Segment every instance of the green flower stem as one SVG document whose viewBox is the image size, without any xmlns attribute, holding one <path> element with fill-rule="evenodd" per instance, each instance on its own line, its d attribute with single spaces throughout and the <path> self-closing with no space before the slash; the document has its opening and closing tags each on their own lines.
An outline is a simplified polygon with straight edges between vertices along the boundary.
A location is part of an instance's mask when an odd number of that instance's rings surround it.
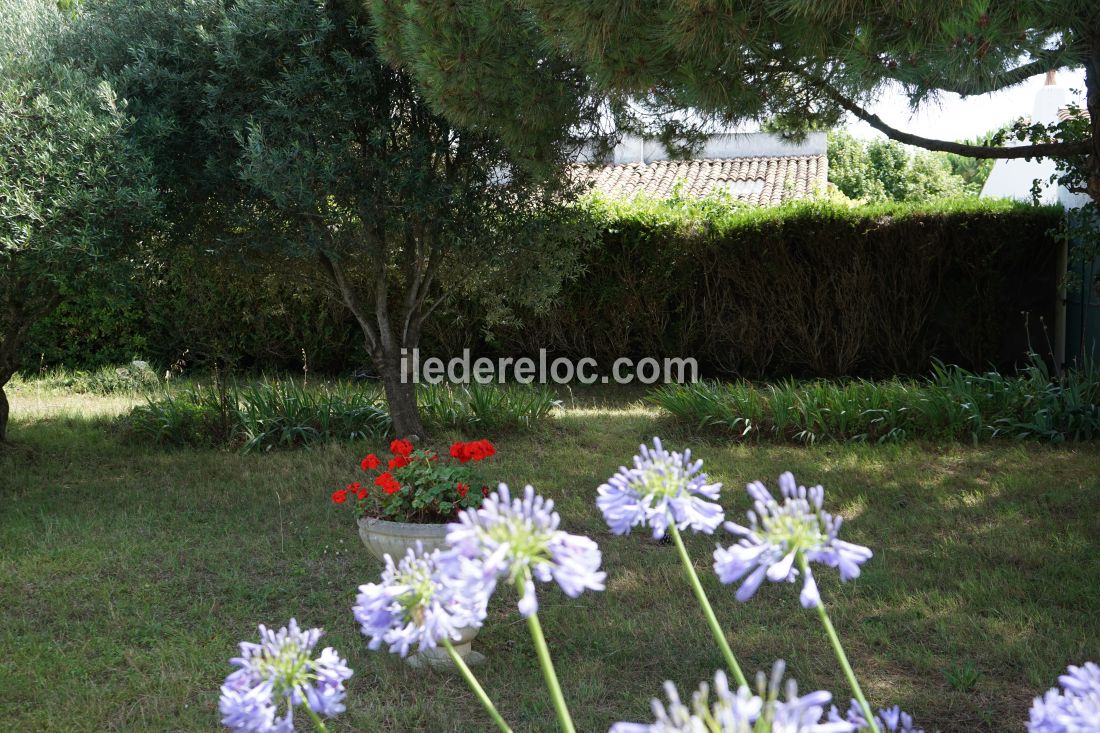
<svg viewBox="0 0 1100 733">
<path fill-rule="evenodd" d="M 541 668 L 555 708 L 561 729 L 565 733 L 575 733 L 575 729 L 557 678 L 545 639 L 536 613 L 528 617 L 527 621 L 537 652 Z"/>
<path fill-rule="evenodd" d="M 678 530 L 674 523 L 670 523 L 669 528 L 692 587 L 699 602 L 715 640 L 719 646 L 724 656 L 729 669 L 736 679 L 739 686 L 750 687 L 729 645 L 724 632 L 707 597 Z"/>
<path fill-rule="evenodd" d="M 465 680 L 490 716 L 503 733 L 512 733 L 511 729 L 500 714 L 465 662 L 455 649 L 449 639 L 444 638 L 443 643 L 454 663 L 461 673 Z"/>
<path fill-rule="evenodd" d="M 852 667 L 844 651 L 838 635 L 825 609 L 823 601 L 819 598 L 816 609 L 834 650 L 835 654 L 849 684 L 873 733 L 881 733 L 871 708 L 856 678 Z M 800 567 L 804 577 L 809 574 L 808 562 L 803 553 L 799 552 L 797 556 Z"/>
<path fill-rule="evenodd" d="M 319 733 L 328 733 L 328 730 L 323 721 L 316 712 L 311 709 L 308 705 L 303 705 L 308 715 L 311 719 L 316 729 Z"/>
</svg>

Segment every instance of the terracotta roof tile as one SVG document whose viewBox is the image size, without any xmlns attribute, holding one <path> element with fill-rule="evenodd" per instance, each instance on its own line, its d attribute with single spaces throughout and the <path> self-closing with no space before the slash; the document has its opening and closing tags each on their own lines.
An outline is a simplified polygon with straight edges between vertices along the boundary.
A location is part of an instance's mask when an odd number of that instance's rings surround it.
<svg viewBox="0 0 1100 733">
<path fill-rule="evenodd" d="M 613 165 L 574 165 L 575 174 L 592 183 L 593 189 L 611 198 L 630 198 L 639 194 L 659 198 L 670 198 L 678 181 L 683 181 L 683 192 L 688 195 L 702 197 L 725 188 L 738 201 L 756 205 L 774 206 L 792 200 L 810 197 L 825 190 L 828 168 L 826 154 L 785 157 L 753 157 L 726 159 L 686 160 L 659 160 L 647 164 L 637 163 Z"/>
<path fill-rule="evenodd" d="M 1090 119 L 1089 111 L 1085 108 L 1081 107 L 1073 107 L 1066 106 L 1061 108 L 1057 112 L 1057 114 L 1059 121 L 1065 121 L 1073 117 L 1078 117 L 1086 119 Z"/>
</svg>

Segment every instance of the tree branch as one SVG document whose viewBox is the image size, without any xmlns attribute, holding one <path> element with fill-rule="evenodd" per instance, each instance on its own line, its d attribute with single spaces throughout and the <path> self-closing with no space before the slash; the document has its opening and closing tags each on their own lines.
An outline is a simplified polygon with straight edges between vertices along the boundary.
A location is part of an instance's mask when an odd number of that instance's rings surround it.
<svg viewBox="0 0 1100 733">
<path fill-rule="evenodd" d="M 803 78 L 843 109 L 849 112 L 893 140 L 929 150 L 953 153 L 967 157 L 989 159 L 1011 159 L 1049 157 L 1063 158 L 1068 156 L 1087 154 L 1092 150 L 1089 141 L 1038 144 L 1007 147 L 999 147 L 972 145 L 923 137 L 897 129 L 843 95 L 824 82 L 803 74 Z"/>
<path fill-rule="evenodd" d="M 319 256 L 323 269 L 328 273 L 333 282 L 337 287 L 345 304 L 352 313 L 362 330 L 372 352 L 378 349 L 379 339 L 371 323 L 362 310 L 354 291 L 348 282 L 341 267 L 330 257 L 325 252 L 321 252 Z"/>
</svg>

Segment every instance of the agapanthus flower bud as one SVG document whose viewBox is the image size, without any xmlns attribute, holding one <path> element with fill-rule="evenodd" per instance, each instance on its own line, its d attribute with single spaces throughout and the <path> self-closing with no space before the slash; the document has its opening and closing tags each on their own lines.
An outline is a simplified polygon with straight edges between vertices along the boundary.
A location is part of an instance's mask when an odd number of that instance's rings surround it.
<svg viewBox="0 0 1100 733">
<path fill-rule="evenodd" d="M 477 581 L 482 577 L 481 568 L 473 563 L 455 559 L 444 564 L 439 549 L 428 555 L 419 543 L 397 563 L 387 554 L 380 583 L 361 585 L 353 611 L 363 634 L 370 638 L 369 648 L 377 649 L 384 643 L 389 645 L 389 650 L 405 657 L 414 646 L 421 651 L 438 646 L 445 639 L 458 640 L 461 629 L 480 626 L 484 620 L 489 595 Z"/>
<path fill-rule="evenodd" d="M 726 530 L 742 538 L 730 548 L 718 548 L 714 553 L 715 569 L 721 581 L 728 584 L 745 579 L 735 596 L 743 602 L 751 598 L 765 578 L 773 582 L 795 582 L 800 570 L 795 567 L 799 553 L 809 562 L 839 568 L 842 582 L 860 575 L 860 565 L 873 555 L 869 548 L 837 539 L 842 520 L 823 510 L 824 489 L 819 485 L 809 489 L 798 485 L 789 471 L 779 477 L 783 503 L 776 501 L 763 484 L 758 482 L 747 485 L 747 491 L 754 500 L 753 509 L 747 512 L 750 526 L 746 527 L 730 522 L 725 523 Z M 808 564 L 800 599 L 805 608 L 815 607 L 821 600 Z"/>
<path fill-rule="evenodd" d="M 1029 733 L 1100 733 L 1100 665 L 1088 662 L 1081 666 L 1069 666 L 1066 673 L 1058 678 L 1062 689 L 1053 688 L 1034 700 L 1027 726 Z"/>
<path fill-rule="evenodd" d="M 521 594 L 519 610 L 525 618 L 538 611 L 534 580 L 545 582 L 555 581 L 568 596 L 576 597 L 586 590 L 603 590 L 606 574 L 600 570 L 601 555 L 597 544 L 588 538 L 559 530 L 560 516 L 553 510 L 554 502 L 537 495 L 531 486 L 526 487 L 522 498 L 512 498 L 506 484 L 500 484 L 498 490 L 487 495 L 479 508 L 462 511 L 448 529 L 447 541 L 451 549 L 443 561 L 464 559 L 476 562 L 483 570 L 481 578 L 467 574 L 471 584 L 466 592 L 490 594 L 498 578 L 506 578 Z"/>
<path fill-rule="evenodd" d="M 680 453 L 665 450 L 659 438 L 654 437 L 652 448 L 642 444 L 631 468 L 623 467 L 598 489 L 597 504 L 614 534 L 627 535 L 634 526 L 650 526 L 655 540 L 663 537 L 672 522 L 680 529 L 688 528 L 710 534 L 720 525 L 724 517 L 722 508 L 716 503 L 721 489 L 721 483 L 710 483 L 706 474 L 701 473 L 702 460 L 692 461 L 690 449 Z"/>
<path fill-rule="evenodd" d="M 616 723 L 608 733 L 754 733 L 761 730 L 770 733 L 850 733 L 857 728 L 851 722 L 838 719 L 821 720 L 826 706 L 832 699 L 830 693 L 821 690 L 799 697 L 795 681 L 782 682 L 784 663 L 778 661 L 768 682 L 762 673 L 758 676 L 758 694 L 753 694 L 746 685 L 733 692 L 729 687 L 723 671 L 715 672 L 713 687 L 704 682 L 693 695 L 689 705 L 682 702 L 673 684 L 665 682 L 668 704 L 655 699 L 651 702 L 655 720 L 650 724 Z M 785 699 L 780 699 L 781 688 L 785 693 Z"/>
<path fill-rule="evenodd" d="M 292 618 L 287 627 L 274 631 L 259 625 L 260 643 L 241 642 L 241 656 L 230 660 L 238 669 L 229 675 L 222 686 L 219 707 L 224 725 L 242 733 L 291 733 L 295 730 L 293 715 L 295 706 L 304 704 L 320 716 L 331 717 L 344 711 L 344 682 L 354 674 L 333 648 L 325 648 L 317 658 L 313 658 L 313 650 L 323 633 L 321 629 L 301 630 Z M 279 712 L 283 704 L 285 712 Z"/>
</svg>

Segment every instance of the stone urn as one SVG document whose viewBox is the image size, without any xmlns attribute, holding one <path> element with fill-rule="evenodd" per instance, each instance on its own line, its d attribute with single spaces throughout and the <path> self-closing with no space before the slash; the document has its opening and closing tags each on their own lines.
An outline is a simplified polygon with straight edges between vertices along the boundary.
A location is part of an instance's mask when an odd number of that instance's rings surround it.
<svg viewBox="0 0 1100 733">
<path fill-rule="evenodd" d="M 360 537 L 370 554 L 381 562 L 388 553 L 397 563 L 419 541 L 426 552 L 447 548 L 446 540 L 447 524 L 423 524 L 388 521 L 370 517 L 359 517 L 358 524 Z M 452 670 L 456 667 L 446 649 L 438 647 L 409 655 L 405 661 L 414 668 L 427 667 Z M 465 628 L 460 631 L 462 637 L 452 641 L 454 648 L 468 666 L 474 666 L 484 661 L 484 655 L 472 650 L 471 645 L 478 632 L 479 628 Z"/>
</svg>

